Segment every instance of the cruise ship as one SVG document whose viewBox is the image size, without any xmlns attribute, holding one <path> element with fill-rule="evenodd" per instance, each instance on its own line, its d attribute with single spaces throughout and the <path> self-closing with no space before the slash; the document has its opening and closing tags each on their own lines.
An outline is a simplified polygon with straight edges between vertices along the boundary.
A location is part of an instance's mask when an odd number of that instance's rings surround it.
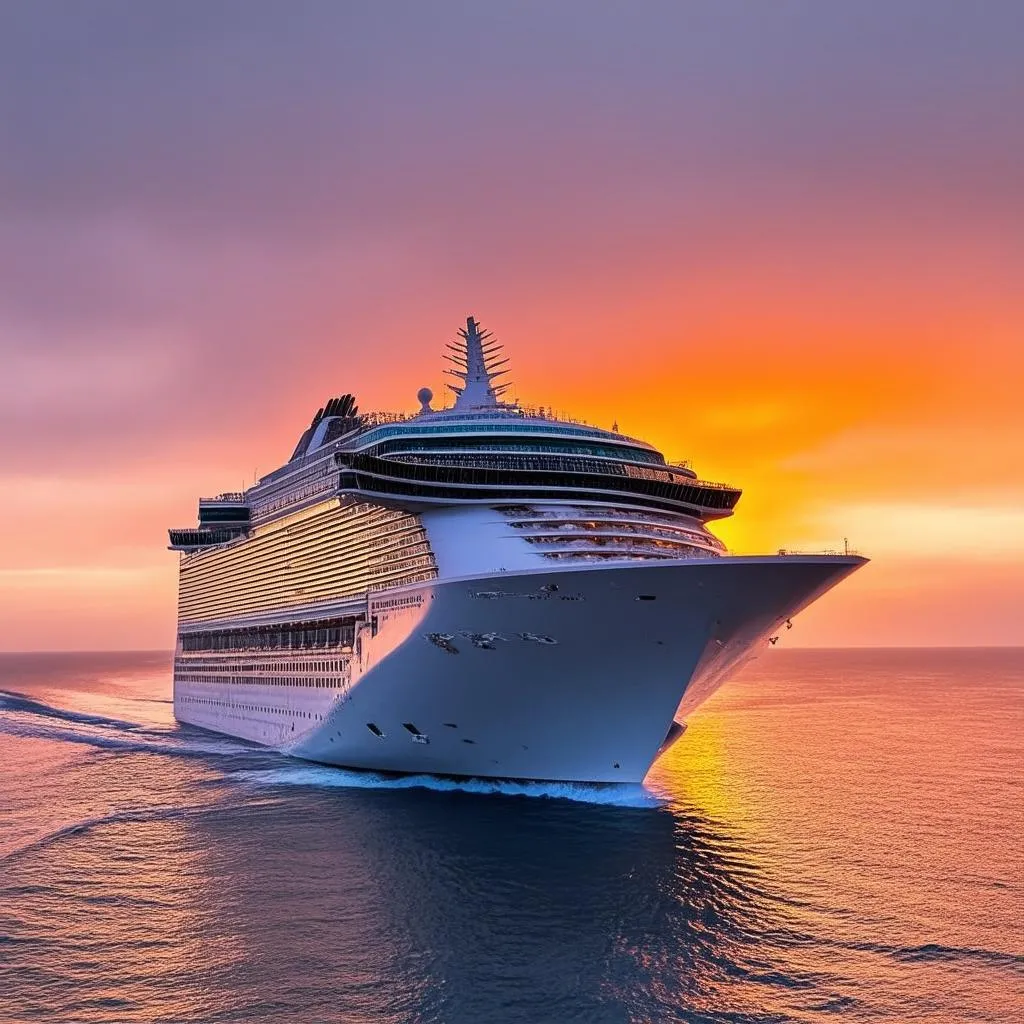
<svg viewBox="0 0 1024 1024">
<path fill-rule="evenodd" d="M 312 762 L 383 772 L 598 783 L 638 783 L 685 729 L 686 717 L 741 665 L 779 635 L 791 618 L 866 561 L 850 553 L 731 556 L 708 525 L 733 513 L 741 491 L 700 479 L 687 463 L 671 462 L 645 441 L 509 401 L 508 361 L 495 338 L 470 317 L 446 350 L 454 402 L 434 410 L 431 390 L 422 388 L 415 414 L 360 413 L 353 394 L 334 396 L 314 415 L 287 462 L 245 491 L 199 500 L 198 527 L 170 530 L 170 548 L 180 553 L 178 627 L 174 671 L 174 711 L 177 721 L 269 746 Z"/>
</svg>

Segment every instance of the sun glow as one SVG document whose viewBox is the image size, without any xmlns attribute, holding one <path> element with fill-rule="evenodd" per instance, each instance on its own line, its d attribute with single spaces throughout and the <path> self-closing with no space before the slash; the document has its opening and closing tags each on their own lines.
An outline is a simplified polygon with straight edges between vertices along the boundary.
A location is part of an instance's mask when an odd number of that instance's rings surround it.
<svg viewBox="0 0 1024 1024">
<path fill-rule="evenodd" d="M 741 39 L 740 21 L 723 17 L 709 38 L 666 32 L 680 52 L 667 62 L 638 59 L 658 38 L 632 19 L 615 51 L 614 89 L 595 70 L 586 36 L 573 34 L 538 78 L 498 62 L 467 91 L 420 45 L 407 53 L 417 86 L 403 102 L 387 61 L 329 61 L 329 76 L 368 75 L 353 89 L 334 81 L 282 107 L 281 80 L 252 79 L 250 93 L 200 100 L 139 79 L 141 110 L 166 101 L 169 125 L 191 142 L 166 134 L 162 118 L 106 120 L 126 54 L 107 55 L 69 91 L 11 90 L 17 104 L 48 106 L 11 124 L 48 124 L 53 143 L 22 137 L 26 192 L 4 178 L 13 201 L 0 318 L 2 331 L 0 569 L 68 569 L 66 592 L 80 592 L 90 566 L 137 567 L 138 577 L 91 575 L 93 602 L 125 613 L 100 629 L 91 611 L 51 590 L 69 621 L 90 617 L 91 646 L 165 646 L 174 616 L 174 557 L 163 551 L 166 527 L 190 524 L 198 495 L 237 489 L 280 464 L 324 398 L 351 390 L 362 408 L 415 410 L 421 386 L 441 395 L 443 346 L 471 313 L 496 335 L 512 359 L 509 394 L 648 440 L 673 459 L 691 459 L 700 476 L 743 488 L 736 516 L 713 527 L 739 553 L 850 544 L 877 560 L 823 603 L 837 618 L 825 633 L 816 607 L 806 640 L 876 644 L 871 607 L 888 566 L 913 563 L 914 589 L 893 619 L 930 609 L 913 630 L 913 643 L 1021 642 L 1003 601 L 1024 602 L 1024 583 L 984 589 L 997 559 L 1024 580 L 1018 512 L 1024 505 L 1024 306 L 1016 119 L 1020 77 L 1001 49 L 962 49 L 954 102 L 918 85 L 954 81 L 926 50 L 903 53 L 914 71 L 886 81 L 893 102 L 879 105 L 871 36 L 850 33 L 851 61 L 823 68 L 818 44 L 788 50 L 785 63 Z M 38 621 L 25 614 L 25 580 L 0 578 L 0 649 L 60 645 L 40 603 Z M 966 590 L 998 628 L 956 626 Z M 964 32 L 981 32 L 990 20 L 963 18 Z M 87 111 L 104 129 L 79 130 Z M 181 79 L 212 88 L 217 75 Z M 213 39 L 206 59 L 225 66 Z M 81 91 L 83 109 L 64 106 Z"/>
</svg>

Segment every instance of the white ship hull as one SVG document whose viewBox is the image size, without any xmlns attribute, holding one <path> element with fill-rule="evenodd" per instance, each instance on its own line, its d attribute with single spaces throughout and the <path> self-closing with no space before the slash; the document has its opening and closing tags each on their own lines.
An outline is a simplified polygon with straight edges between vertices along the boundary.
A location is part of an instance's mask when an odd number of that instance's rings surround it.
<svg viewBox="0 0 1024 1024">
<path fill-rule="evenodd" d="M 660 752 L 682 731 L 677 726 L 783 623 L 863 563 L 860 557 L 823 555 L 701 558 L 479 574 L 373 593 L 368 607 L 369 621 L 356 638 L 353 651 L 330 661 L 321 686 L 261 684 L 256 677 L 241 686 L 175 676 L 175 713 L 177 720 L 281 749 L 297 757 L 333 765 L 390 772 L 591 782 L 640 782 Z"/>
<path fill-rule="evenodd" d="M 430 389 L 420 389 L 416 415 L 359 414 L 352 393 L 331 398 L 314 415 L 288 462 L 246 490 L 199 501 L 199 526 L 170 529 L 171 547 L 181 552 L 174 712 L 180 721 L 266 744 L 311 761 L 377 771 L 587 782 L 640 782 L 657 756 L 682 733 L 682 721 L 779 626 L 865 561 L 852 555 L 731 557 L 707 524 L 731 515 L 741 493 L 735 486 L 702 480 L 687 463 L 672 463 L 643 440 L 502 401 L 506 361 L 496 340 L 470 316 L 445 354 L 456 400 L 450 409 L 432 409 Z"/>
</svg>

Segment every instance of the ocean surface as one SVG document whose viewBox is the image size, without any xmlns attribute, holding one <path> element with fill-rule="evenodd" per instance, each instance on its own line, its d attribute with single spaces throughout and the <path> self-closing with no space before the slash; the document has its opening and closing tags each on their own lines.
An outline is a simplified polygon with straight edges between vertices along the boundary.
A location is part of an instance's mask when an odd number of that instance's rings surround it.
<svg viewBox="0 0 1024 1024">
<path fill-rule="evenodd" d="M 321 767 L 173 723 L 167 654 L 0 655 L 0 1021 L 121 1022 L 700 1022 L 871 1021 L 1014 1022 L 1024 1021 L 1024 650 L 770 651 L 692 717 L 688 731 L 640 789 L 391 779 Z"/>
</svg>

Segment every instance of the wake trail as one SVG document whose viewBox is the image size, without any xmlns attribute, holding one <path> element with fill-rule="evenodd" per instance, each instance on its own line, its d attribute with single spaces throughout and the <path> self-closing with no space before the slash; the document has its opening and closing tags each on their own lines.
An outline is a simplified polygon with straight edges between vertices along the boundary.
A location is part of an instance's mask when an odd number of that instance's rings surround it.
<svg viewBox="0 0 1024 1024">
<path fill-rule="evenodd" d="M 84 819 L 62 826 L 50 832 L 44 833 L 0 853 L 0 864 L 7 864 L 29 853 L 43 849 L 67 839 L 80 836 L 109 825 L 177 819 L 185 817 L 194 812 L 190 808 L 178 806 L 114 810 L 107 814 Z"/>
<path fill-rule="evenodd" d="M 0 710 L 7 710 L 105 728 L 111 728 L 128 731 L 145 730 L 141 724 L 103 716 L 74 711 L 53 706 L 14 691 L 0 691 Z"/>
<path fill-rule="evenodd" d="M 26 738 L 44 739 L 85 745 L 101 750 L 137 753 L 151 753 L 180 757 L 250 757 L 267 751 L 239 739 L 208 737 L 202 733 L 191 734 L 176 727 L 163 729 L 105 716 L 57 707 L 19 693 L 0 691 L 0 733 Z"/>
</svg>

